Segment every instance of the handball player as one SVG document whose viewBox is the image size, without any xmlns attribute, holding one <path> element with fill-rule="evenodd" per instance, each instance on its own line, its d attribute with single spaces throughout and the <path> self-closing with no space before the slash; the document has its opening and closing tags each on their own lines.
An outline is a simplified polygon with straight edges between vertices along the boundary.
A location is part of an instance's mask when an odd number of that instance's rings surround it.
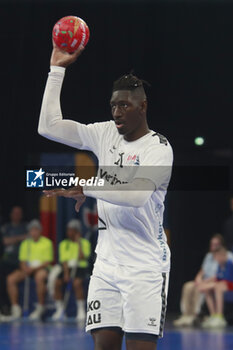
<svg viewBox="0 0 233 350">
<path fill-rule="evenodd" d="M 75 121 L 63 119 L 60 103 L 60 95 L 66 68 L 77 59 L 84 49 L 83 45 L 73 54 L 65 53 L 54 45 L 51 60 L 51 65 L 42 103 L 38 130 L 39 134 L 51 140 L 65 144 L 77 149 L 92 151 L 97 156 L 105 184 L 98 189 L 86 186 L 77 186 L 70 189 L 57 189 L 45 192 L 47 196 L 60 195 L 75 199 L 77 212 L 87 196 L 97 198 L 97 203 L 100 229 L 96 251 L 97 256 L 89 286 L 87 305 L 86 331 L 91 332 L 95 345 L 95 350 L 121 350 L 123 335 L 125 335 L 127 350 L 156 350 L 158 338 L 162 337 L 165 318 L 170 264 L 170 253 L 163 227 L 164 201 L 171 174 L 173 155 L 171 146 L 166 138 L 148 127 L 147 120 L 147 99 L 144 88 L 144 81 L 131 74 L 124 75 L 114 82 L 110 103 L 113 120 L 86 125 Z"/>
</svg>

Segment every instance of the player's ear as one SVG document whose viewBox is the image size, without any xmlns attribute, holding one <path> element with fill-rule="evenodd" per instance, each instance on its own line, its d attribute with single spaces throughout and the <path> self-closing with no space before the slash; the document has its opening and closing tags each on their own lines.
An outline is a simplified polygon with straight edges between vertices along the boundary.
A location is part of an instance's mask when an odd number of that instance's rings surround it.
<svg viewBox="0 0 233 350">
<path fill-rule="evenodd" d="M 141 103 L 141 110 L 142 112 L 146 112 L 147 108 L 147 100 L 143 100 Z"/>
</svg>

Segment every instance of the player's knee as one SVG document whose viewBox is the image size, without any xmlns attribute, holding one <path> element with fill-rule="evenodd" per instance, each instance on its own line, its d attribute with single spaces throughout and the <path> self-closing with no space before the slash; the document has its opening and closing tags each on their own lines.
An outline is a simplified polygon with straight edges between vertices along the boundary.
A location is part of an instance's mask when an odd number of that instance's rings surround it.
<svg viewBox="0 0 233 350">
<path fill-rule="evenodd" d="M 147 333 L 125 333 L 126 342 L 127 348 L 127 350 L 156 350 L 157 347 L 158 335 L 151 334 Z"/>
<path fill-rule="evenodd" d="M 225 290 L 225 284 L 221 282 L 217 283 L 216 284 L 214 288 L 215 290 L 216 291 L 220 292 Z"/>
<path fill-rule="evenodd" d="M 184 285 L 184 289 L 188 290 L 193 289 L 194 285 L 194 282 L 192 281 L 188 281 L 190 282 L 186 282 Z"/>
</svg>

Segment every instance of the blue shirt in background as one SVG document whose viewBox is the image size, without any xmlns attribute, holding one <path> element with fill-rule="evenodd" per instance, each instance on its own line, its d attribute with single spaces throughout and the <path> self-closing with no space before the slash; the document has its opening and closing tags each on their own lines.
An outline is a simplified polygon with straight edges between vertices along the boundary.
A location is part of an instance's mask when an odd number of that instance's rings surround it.
<svg viewBox="0 0 233 350">
<path fill-rule="evenodd" d="M 228 281 L 233 282 L 233 261 L 231 260 L 227 260 L 227 262 L 222 266 L 219 265 L 218 267 L 217 274 L 217 279 L 220 280 L 224 280 Z"/>
</svg>

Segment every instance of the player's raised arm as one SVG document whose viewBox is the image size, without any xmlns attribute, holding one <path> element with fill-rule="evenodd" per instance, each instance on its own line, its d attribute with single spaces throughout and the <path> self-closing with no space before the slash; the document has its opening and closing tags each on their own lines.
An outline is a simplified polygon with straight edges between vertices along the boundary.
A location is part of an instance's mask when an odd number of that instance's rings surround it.
<svg viewBox="0 0 233 350">
<path fill-rule="evenodd" d="M 54 45 L 50 62 L 51 66 L 44 93 L 40 115 L 39 121 L 38 132 L 41 135 L 51 140 L 55 141 L 80 149 L 92 150 L 94 153 L 98 155 L 98 143 L 100 139 L 101 133 L 104 130 L 103 123 L 96 123 L 87 125 L 79 123 L 75 121 L 64 119 L 63 118 L 60 102 L 60 95 L 63 81 L 65 74 L 66 67 L 75 62 L 85 48 L 81 46 L 72 54 L 66 53 Z"/>
<path fill-rule="evenodd" d="M 81 147 L 82 143 L 81 139 L 78 136 L 76 122 L 68 120 L 63 120 L 63 118 L 60 103 L 60 97 L 61 89 L 65 73 L 65 68 L 76 60 L 77 58 L 82 52 L 84 48 L 80 47 L 76 52 L 72 54 L 66 53 L 58 48 L 54 45 L 50 62 L 51 68 L 44 93 L 39 122 L 38 133 L 43 136 L 52 140 L 66 144 L 77 148 Z"/>
</svg>

